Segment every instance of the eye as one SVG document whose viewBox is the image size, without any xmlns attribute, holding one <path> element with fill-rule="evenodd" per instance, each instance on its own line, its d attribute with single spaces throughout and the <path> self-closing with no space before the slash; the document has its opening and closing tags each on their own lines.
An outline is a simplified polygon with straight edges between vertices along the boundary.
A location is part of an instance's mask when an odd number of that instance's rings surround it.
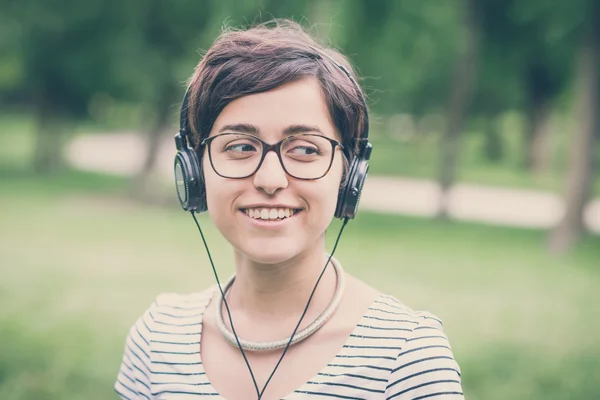
<svg viewBox="0 0 600 400">
<path fill-rule="evenodd" d="M 299 145 L 290 149 L 288 152 L 296 155 L 309 156 L 317 155 L 321 155 L 321 153 L 318 148 L 317 148 L 313 146 L 303 146 Z"/>
<path fill-rule="evenodd" d="M 225 147 L 224 150 L 225 152 L 242 153 L 255 152 L 256 148 L 253 144 L 249 143 L 233 143 L 235 144 L 230 144 Z"/>
</svg>

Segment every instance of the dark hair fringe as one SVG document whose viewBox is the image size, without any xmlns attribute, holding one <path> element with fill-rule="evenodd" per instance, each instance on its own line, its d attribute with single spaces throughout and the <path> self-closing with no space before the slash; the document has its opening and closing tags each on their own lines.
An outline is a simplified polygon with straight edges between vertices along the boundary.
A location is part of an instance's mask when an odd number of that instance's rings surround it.
<svg viewBox="0 0 600 400">
<path fill-rule="evenodd" d="M 329 58 L 342 65 L 355 77 L 355 73 L 347 59 L 337 50 L 321 45 L 303 29 L 301 25 L 291 20 L 283 19 L 274 19 L 244 30 L 240 29 L 224 28 L 221 33 L 196 67 L 189 81 L 190 91 L 188 114 L 193 142 L 197 151 L 202 140 L 208 136 L 216 119 L 225 106 L 232 101 L 243 96 L 267 91 L 296 80 L 312 77 L 318 80 L 323 91 L 331 118 L 345 148 L 344 172 L 356 153 L 357 147 L 357 139 L 363 130 L 367 110 L 363 109 L 361 95 L 346 74 L 336 65 Z"/>
</svg>

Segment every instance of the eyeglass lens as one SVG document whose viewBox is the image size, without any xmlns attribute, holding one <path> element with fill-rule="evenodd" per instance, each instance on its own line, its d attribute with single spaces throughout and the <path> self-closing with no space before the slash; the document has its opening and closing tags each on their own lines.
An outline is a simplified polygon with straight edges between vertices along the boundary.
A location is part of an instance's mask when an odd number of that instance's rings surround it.
<svg viewBox="0 0 600 400">
<path fill-rule="evenodd" d="M 301 179 L 316 179 L 322 177 L 328 170 L 332 162 L 334 153 L 331 141 L 323 136 L 311 134 L 295 134 L 287 137 L 281 142 L 280 151 L 280 158 L 284 169 L 289 175 Z M 263 143 L 254 136 L 244 134 L 232 133 L 218 135 L 210 143 L 209 151 L 213 167 L 219 175 L 230 178 L 240 178 L 250 176 L 258 169 L 263 153 Z"/>
</svg>

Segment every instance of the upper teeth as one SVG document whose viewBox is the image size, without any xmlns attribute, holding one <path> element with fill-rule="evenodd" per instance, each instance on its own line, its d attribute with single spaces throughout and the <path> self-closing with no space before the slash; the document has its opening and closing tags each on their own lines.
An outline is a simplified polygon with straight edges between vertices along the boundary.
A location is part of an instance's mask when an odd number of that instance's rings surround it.
<svg viewBox="0 0 600 400">
<path fill-rule="evenodd" d="M 296 212 L 294 209 L 274 208 L 255 208 L 253 209 L 244 209 L 245 213 L 252 218 L 258 219 L 269 220 L 286 218 L 292 215 Z"/>
</svg>

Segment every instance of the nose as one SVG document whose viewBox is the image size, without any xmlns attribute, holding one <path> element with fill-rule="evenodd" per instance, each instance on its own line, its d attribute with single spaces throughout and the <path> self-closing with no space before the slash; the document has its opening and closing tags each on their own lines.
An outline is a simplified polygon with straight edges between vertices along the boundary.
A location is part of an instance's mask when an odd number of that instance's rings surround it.
<svg viewBox="0 0 600 400">
<path fill-rule="evenodd" d="M 288 186 L 288 177 L 283 168 L 276 153 L 273 151 L 269 151 L 266 155 L 260 168 L 254 175 L 253 182 L 255 187 L 270 195 Z"/>
</svg>

